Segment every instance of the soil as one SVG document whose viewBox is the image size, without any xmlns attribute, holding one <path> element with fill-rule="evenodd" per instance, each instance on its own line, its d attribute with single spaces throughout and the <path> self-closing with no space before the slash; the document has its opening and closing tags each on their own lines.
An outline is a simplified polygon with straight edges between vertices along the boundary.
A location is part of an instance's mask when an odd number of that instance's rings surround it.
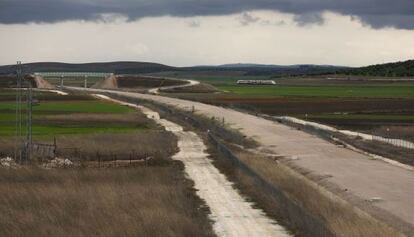
<svg viewBox="0 0 414 237">
<path fill-rule="evenodd" d="M 223 97 L 219 98 L 203 99 L 203 102 L 219 105 L 233 106 L 236 107 L 247 108 L 254 111 L 264 113 L 271 115 L 283 115 L 302 114 L 323 113 L 346 112 L 352 112 L 369 111 L 373 112 L 402 111 L 414 111 L 414 99 L 371 99 L 359 98 L 355 99 L 321 98 L 294 98 L 290 97 L 264 98 L 252 98 Z"/>
</svg>

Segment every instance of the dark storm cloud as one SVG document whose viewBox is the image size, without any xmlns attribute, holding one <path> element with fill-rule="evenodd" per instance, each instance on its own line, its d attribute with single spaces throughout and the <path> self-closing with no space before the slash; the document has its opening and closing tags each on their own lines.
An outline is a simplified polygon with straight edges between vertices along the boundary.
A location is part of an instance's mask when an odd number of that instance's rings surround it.
<svg viewBox="0 0 414 237">
<path fill-rule="evenodd" d="M 294 17 L 294 19 L 297 23 L 300 26 L 304 26 L 312 24 L 316 24 L 320 25 L 324 23 L 324 20 L 321 14 L 319 13 L 306 13 L 302 14 L 299 14 Z"/>
<path fill-rule="evenodd" d="M 168 15 L 188 17 L 189 16 L 220 15 L 256 10 L 275 10 L 296 15 L 295 19 L 301 25 L 312 23 L 319 23 L 323 21 L 319 14 L 324 11 L 331 11 L 346 15 L 350 15 L 375 28 L 387 27 L 387 26 L 406 29 L 414 29 L 414 0 L 293 0 L 0 0 L 0 22 L 8 24 L 13 23 L 42 22 L 54 22 L 79 19 L 84 20 L 97 20 L 101 14 L 112 13 L 126 15 L 130 21 L 144 17 Z"/>
<path fill-rule="evenodd" d="M 252 23 L 255 23 L 259 21 L 261 19 L 257 17 L 254 17 L 248 13 L 246 12 L 245 12 L 241 15 L 240 19 L 240 23 L 244 26 L 246 26 Z"/>
</svg>

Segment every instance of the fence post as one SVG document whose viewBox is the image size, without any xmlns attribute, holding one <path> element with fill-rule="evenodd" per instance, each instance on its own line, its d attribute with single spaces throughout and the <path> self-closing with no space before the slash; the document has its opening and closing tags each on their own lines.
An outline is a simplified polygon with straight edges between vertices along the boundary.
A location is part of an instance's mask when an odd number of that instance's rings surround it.
<svg viewBox="0 0 414 237">
<path fill-rule="evenodd" d="M 57 150 L 57 146 L 56 137 L 54 137 L 54 141 L 53 148 L 54 146 L 53 151 L 53 156 L 56 157 L 57 153 L 56 155 Z"/>
</svg>

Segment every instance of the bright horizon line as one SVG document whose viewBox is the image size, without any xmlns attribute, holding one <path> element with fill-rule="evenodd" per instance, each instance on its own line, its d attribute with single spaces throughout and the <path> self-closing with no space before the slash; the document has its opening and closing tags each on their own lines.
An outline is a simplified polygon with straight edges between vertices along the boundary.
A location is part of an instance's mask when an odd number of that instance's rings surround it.
<svg viewBox="0 0 414 237">
<path fill-rule="evenodd" d="M 188 67 L 216 67 L 226 65 L 232 65 L 243 64 L 252 65 L 275 66 L 288 66 L 307 65 L 324 66 L 347 67 L 351 68 L 364 67 L 374 65 L 378 65 L 391 63 L 402 62 L 410 60 L 414 60 L 414 59 L 402 59 L 398 61 L 387 61 L 379 62 L 374 64 L 354 66 L 348 65 L 326 64 L 302 63 L 288 64 L 266 63 L 256 63 L 232 62 L 220 64 L 214 64 L 192 65 L 188 65 L 182 66 L 172 65 L 160 62 L 144 61 L 119 60 L 107 61 L 99 61 L 77 62 L 51 61 L 37 61 L 25 62 L 21 61 L 24 66 L 24 64 L 47 63 L 51 63 L 74 64 L 81 64 L 104 63 L 129 63 L 127 62 L 136 63 L 150 63 L 179 68 Z M 16 64 L 4 64 L 0 67 L 7 66 L 12 66 Z"/>
</svg>

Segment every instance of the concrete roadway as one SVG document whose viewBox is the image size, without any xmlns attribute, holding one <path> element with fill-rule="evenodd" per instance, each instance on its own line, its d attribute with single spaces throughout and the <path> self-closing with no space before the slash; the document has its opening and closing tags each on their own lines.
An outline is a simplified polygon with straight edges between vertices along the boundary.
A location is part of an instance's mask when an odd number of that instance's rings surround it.
<svg viewBox="0 0 414 237">
<path fill-rule="evenodd" d="M 278 123 L 233 110 L 196 102 L 154 95 L 112 91 L 85 89 L 96 92 L 108 92 L 133 98 L 153 100 L 167 105 L 189 110 L 194 106 L 197 113 L 222 119 L 233 128 L 238 129 L 247 136 L 257 141 L 266 149 L 276 154 L 291 158 L 294 165 L 310 171 L 314 174 L 321 175 L 328 177 L 328 181 L 346 192 L 363 200 L 377 200 L 371 204 L 381 209 L 408 223 L 411 227 L 414 226 L 414 172 L 378 160 L 374 160 L 367 156 L 345 148 L 340 147 L 314 136 Z"/>
</svg>

